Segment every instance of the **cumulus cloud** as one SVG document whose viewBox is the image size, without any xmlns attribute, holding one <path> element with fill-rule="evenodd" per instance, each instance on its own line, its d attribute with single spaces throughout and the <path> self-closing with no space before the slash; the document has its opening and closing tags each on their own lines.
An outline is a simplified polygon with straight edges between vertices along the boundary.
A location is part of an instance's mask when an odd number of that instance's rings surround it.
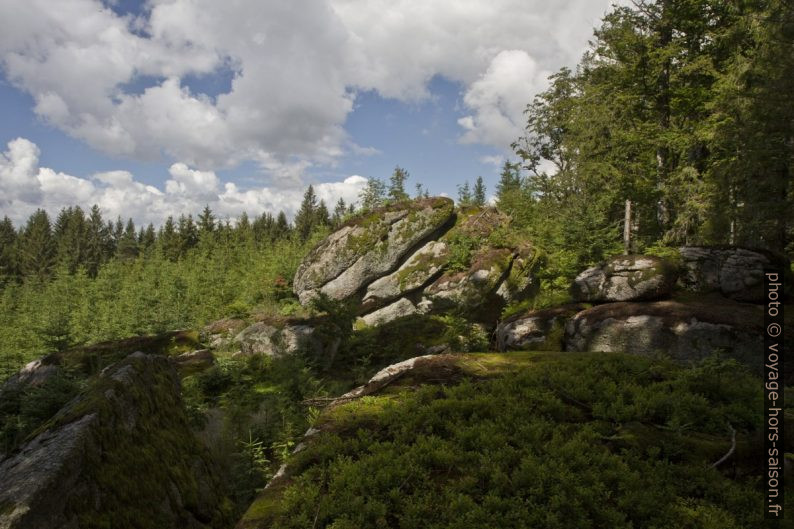
<svg viewBox="0 0 794 529">
<path fill-rule="evenodd" d="M 197 214 L 208 204 L 218 217 L 234 219 L 246 212 L 250 215 L 257 215 L 267 211 L 274 214 L 282 210 L 291 218 L 299 207 L 304 192 L 297 188 L 261 187 L 242 189 L 232 182 L 222 182 L 214 172 L 196 170 L 183 163 L 174 163 L 169 170 L 170 176 L 163 189 L 137 181 L 130 172 L 121 170 L 98 173 L 86 178 L 70 175 L 39 165 L 40 151 L 35 144 L 25 138 L 18 138 L 8 143 L 6 152 L 0 154 L 0 214 L 9 216 L 17 225 L 21 225 L 39 207 L 54 215 L 63 207 L 78 205 L 87 210 L 94 204 L 98 204 L 107 218 L 132 217 L 138 225 L 151 222 L 159 226 L 168 215 Z M 341 197 L 348 203 L 354 203 L 367 181 L 363 176 L 353 175 L 342 181 L 321 183 L 315 186 L 318 197 L 326 201 L 330 209 Z"/>
<path fill-rule="evenodd" d="M 0 2 L 0 20 L 14 20 L 0 31 L 0 63 L 7 79 L 34 97 L 36 113 L 47 122 L 103 152 L 141 159 L 167 158 L 205 171 L 230 167 L 248 159 L 257 162 L 277 181 L 297 182 L 307 166 L 332 163 L 346 152 L 357 152 L 343 127 L 359 90 L 375 90 L 383 96 L 409 101 L 428 97 L 428 82 L 438 74 L 463 85 L 465 115 L 460 121 L 464 141 L 505 147 L 520 128 L 522 108 L 544 84 L 546 73 L 577 60 L 595 23 L 607 8 L 610 0 L 480 0 L 428 2 L 424 0 L 306 0 L 284 1 L 149 0 L 140 16 L 120 16 L 98 0 L 27 0 L 23 2 Z M 190 79 L 214 75 L 223 70 L 232 71 L 231 87 L 224 93 L 208 95 L 191 90 Z"/>
<path fill-rule="evenodd" d="M 473 113 L 458 120 L 458 124 L 466 130 L 461 140 L 466 143 L 483 143 L 498 146 L 507 146 L 519 136 L 523 128 L 523 111 L 528 101 L 528 95 L 538 92 L 544 85 L 551 72 L 541 69 L 533 58 L 523 50 L 504 50 L 494 57 L 485 73 L 477 80 L 471 84 L 464 97 L 464 102 Z"/>
</svg>

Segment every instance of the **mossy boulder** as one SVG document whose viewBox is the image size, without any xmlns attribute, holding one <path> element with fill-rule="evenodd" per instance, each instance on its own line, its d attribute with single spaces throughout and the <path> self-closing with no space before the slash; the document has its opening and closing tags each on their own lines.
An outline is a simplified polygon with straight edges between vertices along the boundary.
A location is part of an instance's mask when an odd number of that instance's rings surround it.
<svg viewBox="0 0 794 529">
<path fill-rule="evenodd" d="M 445 227 L 453 217 L 454 204 L 450 199 L 441 197 L 401 202 L 366 213 L 351 220 L 316 246 L 299 266 L 293 282 L 293 288 L 302 303 L 307 303 L 321 291 L 333 299 L 347 299 L 355 295 L 374 280 L 395 270 L 406 255 Z"/>
<path fill-rule="evenodd" d="M 717 300 L 684 302 L 670 300 L 644 303 L 634 302 L 621 302 L 599 305 L 580 312 L 568 321 L 565 334 L 566 351 L 617 352 L 650 356 L 660 354 L 685 362 L 697 361 L 716 353 L 723 353 L 757 369 L 761 368 L 763 341 L 763 312 L 760 306 L 736 302 L 723 298 Z"/>
<path fill-rule="evenodd" d="M 606 302 L 652 300 L 662 299 L 670 296 L 677 277 L 677 267 L 670 262 L 659 257 L 642 255 L 616 256 L 596 266 L 584 271 L 575 278 L 571 291 L 572 295 L 577 302 Z"/>
<path fill-rule="evenodd" d="M 88 390 L 73 400 L 37 431 L 14 453 L 0 461 L 0 528 L 49 529 L 55 527 L 88 529 L 114 527 L 165 528 L 219 528 L 228 526 L 231 513 L 209 455 L 194 437 L 181 402 L 178 376 L 169 359 L 164 357 L 136 353 L 106 369 L 92 382 Z"/>
<path fill-rule="evenodd" d="M 505 248 L 483 248 L 476 255 L 467 270 L 446 272 L 423 291 L 423 298 L 419 305 L 421 311 L 434 313 L 451 312 L 463 316 L 474 321 L 495 322 L 505 304 L 504 300 L 497 293 L 500 287 L 510 273 L 512 261 L 515 256 L 512 250 Z"/>
<path fill-rule="evenodd" d="M 573 316 L 588 307 L 578 304 L 571 304 L 563 306 L 539 310 L 531 310 L 513 316 L 498 325 L 496 331 L 497 346 L 500 351 L 513 350 L 558 351 L 564 351 L 564 339 L 566 323 Z"/>
<path fill-rule="evenodd" d="M 786 287 L 786 294 L 790 295 L 792 290 L 791 271 L 791 263 L 783 256 L 766 250 L 724 246 L 718 247 L 688 246 L 679 249 L 682 265 L 682 271 L 678 283 L 680 287 L 688 291 L 700 293 L 717 292 L 727 297 L 740 301 L 759 303 L 765 300 L 764 285 L 764 269 L 776 269 L 786 277 L 783 282 Z"/>
<path fill-rule="evenodd" d="M 394 272 L 375 281 L 368 286 L 362 302 L 362 310 L 367 311 L 378 308 L 400 297 L 413 292 L 423 287 L 440 273 L 447 265 L 449 253 L 449 246 L 444 241 L 430 241 L 414 253 Z"/>
<path fill-rule="evenodd" d="M 310 350 L 319 356 L 334 354 L 339 344 L 338 339 L 326 340 L 320 337 L 320 333 L 315 333 L 317 325 L 322 325 L 321 319 L 302 319 L 273 318 L 263 321 L 256 322 L 242 330 L 232 341 L 239 349 L 239 353 L 246 356 L 255 355 L 262 355 L 272 357 L 277 357 L 294 354 L 301 350 Z"/>
</svg>

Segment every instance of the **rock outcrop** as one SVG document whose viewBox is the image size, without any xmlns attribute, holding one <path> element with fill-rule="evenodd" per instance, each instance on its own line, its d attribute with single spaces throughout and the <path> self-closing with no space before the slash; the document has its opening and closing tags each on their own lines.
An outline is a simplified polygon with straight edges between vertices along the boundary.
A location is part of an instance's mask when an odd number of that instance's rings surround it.
<svg viewBox="0 0 794 529">
<path fill-rule="evenodd" d="M 359 306 L 360 324 L 379 325 L 414 314 L 452 313 L 472 321 L 493 325 L 506 304 L 530 297 L 538 289 L 533 273 L 538 264 L 537 253 L 526 241 L 514 241 L 508 234 L 509 217 L 494 208 L 468 208 L 454 210 L 449 199 L 437 198 L 401 203 L 377 210 L 354 219 L 321 242 L 300 265 L 294 280 L 294 291 L 305 304 L 320 292 L 336 300 L 354 300 Z"/>
<path fill-rule="evenodd" d="M 436 312 L 453 311 L 461 313 L 476 321 L 495 321 L 504 305 L 504 301 L 497 293 L 503 282 L 507 279 L 515 253 L 511 250 L 506 248 L 495 249 L 486 247 L 478 253 L 466 271 L 447 271 L 426 289 L 421 304 L 426 312 Z"/>
<path fill-rule="evenodd" d="M 725 296 L 735 300 L 755 303 L 764 302 L 764 269 L 772 267 L 790 276 L 790 264 L 785 257 L 763 250 L 729 247 L 708 247 L 688 246 L 679 249 L 682 263 L 682 273 L 678 282 L 683 289 L 699 293 L 718 292 Z M 787 291 L 791 293 L 791 281 L 786 281 Z"/>
<path fill-rule="evenodd" d="M 725 300 L 720 304 L 701 302 L 682 302 L 669 300 L 648 303 L 624 302 L 599 305 L 580 312 L 568 321 L 565 331 L 566 351 L 618 352 L 645 355 L 663 354 L 684 362 L 696 361 L 720 351 L 750 366 L 761 367 L 763 311 L 759 306 Z"/>
<path fill-rule="evenodd" d="M 432 198 L 415 201 L 408 201 L 374 211 L 354 219 L 321 242 L 298 267 L 293 283 L 294 290 L 302 303 L 307 303 L 319 293 L 324 293 L 332 299 L 346 299 L 355 295 L 373 281 L 395 270 L 406 255 L 444 227 L 452 219 L 454 206 L 449 198 Z"/>
<path fill-rule="evenodd" d="M 572 294 L 575 300 L 583 302 L 605 302 L 653 300 L 669 297 L 675 283 L 677 271 L 675 266 L 658 257 L 641 255 L 615 256 L 598 266 L 587 269 L 576 277 L 572 286 Z"/>
<path fill-rule="evenodd" d="M 339 344 L 339 340 L 321 340 L 315 330 L 320 321 L 298 320 L 287 320 L 281 321 L 262 321 L 254 323 L 244 329 L 232 340 L 239 348 L 240 355 L 261 355 L 275 357 L 293 354 L 302 349 L 315 351 L 318 355 L 327 355 L 332 356 Z"/>
<path fill-rule="evenodd" d="M 513 316 L 498 325 L 496 331 L 497 346 L 500 351 L 513 350 L 563 351 L 565 347 L 564 339 L 566 323 L 571 318 L 586 307 L 582 305 L 571 304 L 547 309 L 530 311 Z"/>
<path fill-rule="evenodd" d="M 124 360 L 104 370 L 90 390 L 74 399 L 18 449 L 0 462 L 0 529 L 90 528 L 123 526 L 197 529 L 226 526 L 229 521 L 229 513 L 208 455 L 193 436 L 180 401 L 178 377 L 168 358 L 135 353 Z"/>
</svg>

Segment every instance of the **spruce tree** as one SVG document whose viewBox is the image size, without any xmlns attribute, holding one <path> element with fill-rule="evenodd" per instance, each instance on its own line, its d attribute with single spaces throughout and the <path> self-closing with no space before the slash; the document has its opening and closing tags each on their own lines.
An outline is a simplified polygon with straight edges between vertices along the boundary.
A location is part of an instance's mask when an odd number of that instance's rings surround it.
<svg viewBox="0 0 794 529">
<path fill-rule="evenodd" d="M 462 186 L 458 184 L 458 202 L 459 206 L 464 207 L 470 206 L 472 203 L 472 196 L 468 180 Z"/>
<path fill-rule="evenodd" d="M 405 184 L 410 174 L 404 169 L 398 166 L 396 166 L 390 178 L 390 183 L 388 191 L 388 198 L 393 201 L 397 202 L 409 199 L 409 197 L 405 190 Z"/>
<path fill-rule="evenodd" d="M 379 178 L 369 178 L 365 187 L 361 192 L 359 196 L 359 200 L 361 204 L 361 208 L 366 211 L 374 209 L 382 205 L 385 194 L 385 185 Z"/>
<path fill-rule="evenodd" d="M 102 218 L 101 212 L 98 206 L 94 205 L 91 209 L 86 227 L 85 246 L 85 257 L 84 262 L 87 273 L 89 277 L 95 278 L 101 266 L 108 257 L 109 235 L 107 232 L 107 228 Z"/>
<path fill-rule="evenodd" d="M 139 247 L 136 235 L 135 225 L 131 217 L 127 222 L 124 232 L 120 239 L 117 249 L 117 255 L 122 259 L 134 259 L 139 254 Z"/>
<path fill-rule="evenodd" d="M 56 253 L 49 217 L 44 209 L 38 209 L 29 219 L 21 235 L 19 243 L 19 264 L 23 275 L 43 280 L 49 277 L 55 263 Z"/>
<path fill-rule="evenodd" d="M 201 236 L 211 233 L 215 230 L 215 217 L 208 205 L 205 205 L 205 207 L 201 213 L 198 218 L 198 225 L 199 231 Z"/>
<path fill-rule="evenodd" d="M 295 217 L 294 223 L 296 231 L 302 240 L 308 239 L 317 221 L 317 215 L 318 205 L 316 196 L 312 185 L 309 185 L 304 195 L 300 208 Z M 327 208 L 326 213 L 327 216 Z"/>
<path fill-rule="evenodd" d="M 479 207 L 483 207 L 486 202 L 486 188 L 484 184 L 482 176 L 478 176 L 474 187 L 473 192 L 472 200 L 473 204 Z"/>
<path fill-rule="evenodd" d="M 13 224 L 7 215 L 0 222 L 0 285 L 4 284 L 9 280 L 17 275 L 17 269 L 16 246 L 18 236 Z"/>
</svg>

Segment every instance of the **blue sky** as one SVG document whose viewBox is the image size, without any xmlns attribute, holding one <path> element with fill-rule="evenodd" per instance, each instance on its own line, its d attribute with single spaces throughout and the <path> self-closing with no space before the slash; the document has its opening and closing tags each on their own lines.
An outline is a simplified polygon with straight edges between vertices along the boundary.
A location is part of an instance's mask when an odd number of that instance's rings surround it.
<svg viewBox="0 0 794 529">
<path fill-rule="evenodd" d="M 40 206 L 52 213 L 65 206 L 98 203 L 106 214 L 159 224 L 167 214 L 196 213 L 207 203 L 223 217 L 282 210 L 292 215 L 306 186 L 313 183 L 325 201 L 354 200 L 369 176 L 387 180 L 396 164 L 410 171 L 409 192 L 419 181 L 433 193 L 455 196 L 457 185 L 483 175 L 490 193 L 512 142 L 522 130 L 524 107 L 559 67 L 575 65 L 609 1 L 570 0 L 551 3 L 521 0 L 452 2 L 329 0 L 266 2 L 246 0 L 227 5 L 209 0 L 100 1 L 96 0 L 31 0 L 25 3 L 0 1 L 0 19 L 14 21 L 0 37 L 0 211 L 19 223 Z"/>
</svg>

